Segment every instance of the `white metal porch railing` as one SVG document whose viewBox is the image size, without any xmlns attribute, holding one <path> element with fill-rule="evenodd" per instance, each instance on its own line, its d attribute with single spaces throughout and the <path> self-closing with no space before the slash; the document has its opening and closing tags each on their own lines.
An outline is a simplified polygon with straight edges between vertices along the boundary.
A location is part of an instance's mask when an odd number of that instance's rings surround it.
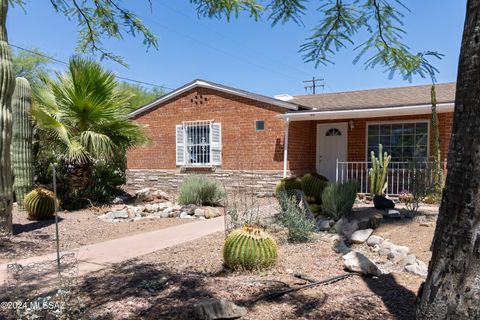
<svg viewBox="0 0 480 320">
<path fill-rule="evenodd" d="M 434 162 L 421 162 L 413 164 L 408 162 L 390 162 L 388 168 L 389 168 L 387 176 L 387 188 L 386 193 L 389 195 L 397 195 L 404 190 L 410 190 L 412 179 L 418 172 L 421 172 L 423 177 L 432 182 L 434 170 Z M 371 162 L 363 161 L 344 162 L 337 160 L 336 171 L 336 183 L 342 183 L 351 180 L 357 181 L 359 185 L 359 193 L 366 194 L 370 193 L 369 186 L 370 183 L 368 175 L 369 170 L 371 167 Z M 446 161 L 442 165 L 442 169 L 446 171 Z"/>
</svg>

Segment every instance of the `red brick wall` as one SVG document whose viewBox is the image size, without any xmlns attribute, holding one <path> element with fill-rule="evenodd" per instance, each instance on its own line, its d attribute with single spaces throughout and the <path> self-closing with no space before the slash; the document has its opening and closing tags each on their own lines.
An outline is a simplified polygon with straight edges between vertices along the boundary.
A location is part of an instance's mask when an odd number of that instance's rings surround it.
<svg viewBox="0 0 480 320">
<path fill-rule="evenodd" d="M 276 117 L 279 113 L 284 113 L 287 109 L 209 89 L 197 88 L 189 91 L 165 103 L 153 110 L 137 117 L 136 121 L 147 126 L 147 134 L 153 142 L 147 146 L 129 150 L 127 154 L 127 169 L 176 169 L 176 163 L 175 126 L 185 121 L 214 120 L 222 124 L 222 170 L 283 170 L 283 151 L 284 129 L 283 120 Z M 265 130 L 257 132 L 255 128 L 255 120 L 265 120 Z M 203 99 L 200 105 L 200 95 Z"/>
<path fill-rule="evenodd" d="M 285 109 L 256 101 L 208 89 L 198 88 L 185 93 L 140 116 L 136 120 L 147 127 L 147 135 L 153 140 L 149 146 L 129 150 L 127 154 L 127 169 L 176 169 L 175 126 L 183 121 L 214 120 L 222 124 L 222 170 L 272 170 L 279 171 L 283 169 L 284 125 L 283 120 L 277 118 L 277 114 L 284 113 Z M 347 120 L 291 122 L 289 130 L 289 170 L 296 174 L 315 170 L 316 148 L 316 127 L 317 123 L 338 122 L 350 122 Z M 349 129 L 348 140 L 348 161 L 366 161 L 366 122 L 430 119 L 430 114 L 421 115 L 381 118 L 353 119 L 354 129 Z M 453 117 L 453 113 L 440 113 L 439 119 L 442 159 L 447 155 Z M 265 131 L 255 132 L 255 120 L 265 120 Z M 196 103 L 201 95 L 203 99 L 202 104 Z"/>
</svg>

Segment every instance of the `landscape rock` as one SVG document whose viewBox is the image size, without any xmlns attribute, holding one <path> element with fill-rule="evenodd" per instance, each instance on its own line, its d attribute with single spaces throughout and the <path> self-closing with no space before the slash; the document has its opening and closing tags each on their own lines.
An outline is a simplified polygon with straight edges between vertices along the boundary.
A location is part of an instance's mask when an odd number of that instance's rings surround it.
<svg viewBox="0 0 480 320">
<path fill-rule="evenodd" d="M 204 217 L 207 219 L 214 218 L 222 215 L 222 213 L 220 209 L 215 207 L 204 207 Z"/>
<path fill-rule="evenodd" d="M 390 249 L 390 251 L 387 255 L 387 258 L 394 261 L 395 262 L 399 262 L 407 256 L 410 250 L 408 247 L 404 246 L 393 245 Z"/>
<path fill-rule="evenodd" d="M 354 272 L 358 272 L 366 275 L 379 276 L 382 274 L 381 270 L 377 266 L 377 265 L 360 252 L 355 251 L 351 251 L 342 257 L 344 261 L 344 265 L 346 269 Z"/>
<path fill-rule="evenodd" d="M 169 195 L 165 192 L 161 190 L 156 190 L 152 192 L 151 191 L 151 196 L 153 199 L 157 199 L 170 200 L 169 197 Z"/>
<path fill-rule="evenodd" d="M 415 255 L 411 254 L 408 255 L 400 261 L 400 264 L 403 266 L 407 266 L 415 264 L 417 260 Z"/>
<path fill-rule="evenodd" d="M 316 222 L 317 227 L 319 231 L 326 231 L 330 230 L 331 226 L 330 224 L 330 220 L 329 220 L 322 218 L 318 218 Z"/>
<path fill-rule="evenodd" d="M 375 235 L 371 235 L 367 240 L 367 245 L 373 247 L 377 245 L 380 245 L 385 239 L 383 237 Z"/>
<path fill-rule="evenodd" d="M 341 233 L 342 234 L 348 239 L 351 237 L 354 232 L 358 230 L 358 223 L 355 219 L 351 221 L 344 224 L 343 225 Z"/>
<path fill-rule="evenodd" d="M 111 212 L 108 212 L 104 214 L 99 216 L 100 219 L 107 220 L 113 220 L 115 218 L 114 213 L 110 211 Z"/>
<path fill-rule="evenodd" d="M 149 213 L 153 213 L 155 210 L 153 205 L 151 204 L 146 204 L 144 207 L 144 211 Z"/>
<path fill-rule="evenodd" d="M 242 317 L 247 314 L 247 309 L 243 307 L 238 306 L 232 302 L 222 299 L 210 299 L 196 304 L 189 310 L 183 314 L 182 318 L 185 319 L 211 320 L 220 319 L 237 319 Z"/>
<path fill-rule="evenodd" d="M 157 204 L 159 209 L 164 209 L 170 207 L 172 204 L 169 202 L 162 202 Z"/>
<path fill-rule="evenodd" d="M 195 208 L 194 215 L 196 217 L 201 217 L 201 216 L 205 217 L 205 210 L 203 209 L 197 208 L 196 210 Z"/>
<path fill-rule="evenodd" d="M 187 212 L 189 215 L 193 215 L 194 214 L 196 209 L 197 209 L 197 206 L 193 204 L 189 204 L 189 205 L 184 206 L 179 210 Z"/>
<path fill-rule="evenodd" d="M 190 215 L 186 212 L 181 212 L 179 217 L 182 219 L 191 219 L 194 217 Z"/>
<path fill-rule="evenodd" d="M 400 218 L 402 217 L 401 213 L 397 210 L 393 209 L 390 209 L 385 212 L 383 216 L 385 217 L 383 218 Z"/>
<path fill-rule="evenodd" d="M 172 208 L 174 211 L 178 211 L 182 210 L 182 208 L 179 204 L 175 204 Z"/>
<path fill-rule="evenodd" d="M 366 242 L 369 237 L 370 237 L 374 230 L 372 229 L 365 229 L 361 230 L 354 231 L 349 240 L 350 242 L 351 243 L 360 244 Z"/>
<path fill-rule="evenodd" d="M 422 261 L 417 259 L 415 263 L 405 266 L 405 269 L 406 271 L 424 278 L 426 278 L 428 274 L 428 266 Z"/>
<path fill-rule="evenodd" d="M 168 218 L 170 217 L 170 213 L 165 211 L 160 211 L 158 214 L 159 217 L 164 218 Z"/>
<path fill-rule="evenodd" d="M 346 242 L 342 239 L 338 239 L 334 241 L 334 248 L 335 252 L 339 253 L 343 255 L 344 255 L 350 252 L 352 250 L 344 243 Z"/>
<path fill-rule="evenodd" d="M 112 201 L 113 204 L 123 204 L 124 202 L 123 198 L 119 197 L 115 197 Z"/>
<path fill-rule="evenodd" d="M 150 189 L 149 188 L 145 188 L 136 192 L 136 197 L 137 201 L 144 202 L 148 202 L 153 200 Z"/>
<path fill-rule="evenodd" d="M 127 210 L 122 210 L 120 211 L 116 211 L 112 212 L 114 217 L 114 219 L 124 219 L 129 218 L 129 215 Z"/>
</svg>

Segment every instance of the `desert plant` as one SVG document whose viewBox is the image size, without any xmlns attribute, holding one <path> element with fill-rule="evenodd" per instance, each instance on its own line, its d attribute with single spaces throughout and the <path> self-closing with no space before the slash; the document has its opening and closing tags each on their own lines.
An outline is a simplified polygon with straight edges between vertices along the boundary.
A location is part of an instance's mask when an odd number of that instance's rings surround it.
<svg viewBox="0 0 480 320">
<path fill-rule="evenodd" d="M 90 184 L 92 175 L 92 165 L 99 160 L 111 160 L 124 155 L 127 148 L 145 143 L 147 139 L 141 126 L 128 118 L 130 97 L 120 89 L 114 73 L 106 70 L 98 63 L 91 60 L 75 57 L 70 60 L 67 73 L 62 74 L 58 73 L 56 81 L 47 81 L 34 91 L 36 103 L 32 108 L 32 114 L 38 128 L 39 134 L 45 138 L 44 144 L 55 150 L 55 157 L 61 161 L 66 171 L 66 180 L 72 192 L 82 191 Z"/>
<path fill-rule="evenodd" d="M 275 264 L 278 255 L 276 242 L 268 233 L 257 227 L 247 225 L 242 228 L 237 229 L 231 232 L 227 237 L 224 244 L 223 253 L 223 257 L 225 266 L 232 270 L 243 269 L 247 270 L 267 268 Z"/>
<path fill-rule="evenodd" d="M 298 177 L 292 176 L 293 177 L 289 177 L 281 179 L 277 184 L 275 189 L 275 193 L 278 197 L 283 191 L 300 190 L 302 189 L 301 181 Z"/>
<path fill-rule="evenodd" d="M 371 216 L 368 220 L 368 224 L 369 228 L 376 229 L 379 227 L 383 219 L 381 218 L 383 217 Z"/>
<path fill-rule="evenodd" d="M 279 201 L 280 205 L 277 217 L 279 224 L 287 228 L 288 232 L 288 236 L 287 240 L 290 242 L 306 242 L 310 240 L 311 234 L 315 229 L 315 223 L 312 217 L 309 216 L 305 209 L 295 196 L 288 192 L 283 192 L 280 194 Z"/>
<path fill-rule="evenodd" d="M 371 158 L 372 166 L 369 171 L 369 175 L 370 191 L 371 195 L 384 195 L 387 187 L 387 183 L 386 178 L 387 178 L 388 166 L 391 159 L 391 156 L 386 152 L 382 154 L 383 149 L 382 144 L 379 144 L 379 150 L 378 148 L 379 157 L 377 158 L 372 150 L 371 154 Z"/>
<path fill-rule="evenodd" d="M 322 213 L 335 220 L 337 220 L 345 216 L 347 216 L 351 213 L 355 200 L 358 187 L 358 183 L 354 181 L 348 181 L 341 184 L 334 183 L 330 183 L 325 189 L 322 195 Z"/>
<path fill-rule="evenodd" d="M 223 197 L 225 193 L 220 183 L 215 179 L 200 175 L 191 175 L 186 178 L 180 186 L 178 199 L 179 203 L 186 205 L 188 204 L 205 205 L 218 205 L 220 201 Z"/>
<path fill-rule="evenodd" d="M 301 187 L 307 198 L 307 202 L 311 198 L 315 199 L 309 202 L 321 203 L 321 198 L 323 191 L 328 184 L 327 180 L 323 177 L 315 173 L 311 173 L 304 175 L 301 179 Z"/>
<path fill-rule="evenodd" d="M 12 146 L 12 161 L 14 180 L 14 190 L 17 202 L 19 207 L 23 207 L 23 202 L 27 193 L 33 189 L 32 139 L 33 133 L 33 129 L 30 117 L 31 101 L 31 90 L 30 85 L 27 79 L 20 77 L 16 79 L 16 85 L 12 100 L 13 131 Z"/>
<path fill-rule="evenodd" d="M 26 195 L 24 202 L 25 208 L 28 213 L 28 220 L 44 220 L 53 217 L 55 211 L 55 207 L 58 203 L 53 192 L 47 189 L 41 188 L 37 188 L 32 191 Z"/>
<path fill-rule="evenodd" d="M 407 210 L 415 213 L 419 210 L 420 204 L 430 195 L 438 193 L 438 184 L 436 178 L 429 174 L 432 171 L 428 164 L 419 163 L 415 162 L 410 162 L 408 165 L 408 170 L 410 171 L 409 194 L 408 200 L 404 201 Z"/>
<path fill-rule="evenodd" d="M 8 39 L 6 29 L 6 18 L 8 9 L 9 1 L 0 1 L 0 89 L 0 168 L 0 236 L 10 234 L 12 230 L 12 199 L 13 189 L 11 163 L 11 132 L 12 128 L 11 103 L 12 96 L 15 84 L 15 76 L 14 74 L 10 48 L 8 44 Z"/>
</svg>

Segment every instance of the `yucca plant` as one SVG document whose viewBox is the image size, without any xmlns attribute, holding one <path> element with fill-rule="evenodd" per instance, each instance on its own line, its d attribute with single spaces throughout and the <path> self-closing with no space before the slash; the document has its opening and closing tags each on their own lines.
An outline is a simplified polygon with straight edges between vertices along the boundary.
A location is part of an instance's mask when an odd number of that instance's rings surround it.
<svg viewBox="0 0 480 320">
<path fill-rule="evenodd" d="M 79 191 L 84 190 L 91 180 L 91 168 L 93 160 L 109 160 L 124 154 L 127 148 L 145 143 L 147 140 L 141 127 L 133 121 L 128 118 L 129 102 L 130 96 L 120 89 L 113 73 L 104 69 L 100 64 L 91 60 L 75 57 L 70 60 L 67 73 L 57 73 L 57 80 L 45 81 L 35 92 L 36 105 L 31 109 L 33 117 L 39 129 L 43 131 L 49 140 L 48 144 L 53 147 L 62 161 L 67 173 L 67 182 L 71 191 Z"/>
</svg>

